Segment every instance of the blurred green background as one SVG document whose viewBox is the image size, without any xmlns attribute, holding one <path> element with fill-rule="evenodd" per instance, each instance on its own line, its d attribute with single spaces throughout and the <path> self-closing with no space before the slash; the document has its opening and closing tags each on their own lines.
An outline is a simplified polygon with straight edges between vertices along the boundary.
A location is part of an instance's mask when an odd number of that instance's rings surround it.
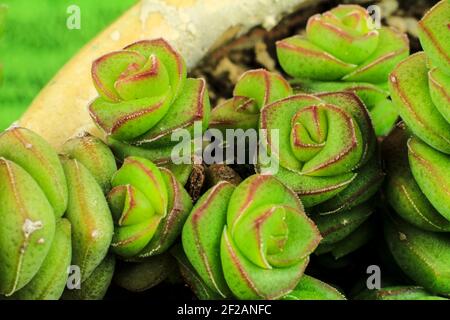
<svg viewBox="0 0 450 320">
<path fill-rule="evenodd" d="M 81 47 L 133 5 L 138 0 L 4 0 L 0 0 L 0 5 L 4 3 L 7 7 L 4 35 L 0 39 L 0 62 L 3 66 L 3 82 L 0 86 L 0 131 L 19 118 L 37 94 L 53 76 Z M 79 5 L 81 16 L 81 29 L 68 30 L 66 23 L 67 19 L 70 15 L 67 10 L 70 5 Z"/>
</svg>

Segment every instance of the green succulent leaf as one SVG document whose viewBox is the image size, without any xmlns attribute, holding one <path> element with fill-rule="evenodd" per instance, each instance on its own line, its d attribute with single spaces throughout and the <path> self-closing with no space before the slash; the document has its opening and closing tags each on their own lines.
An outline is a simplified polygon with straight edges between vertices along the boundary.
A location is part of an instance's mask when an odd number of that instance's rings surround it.
<svg viewBox="0 0 450 320">
<path fill-rule="evenodd" d="M 436 233 L 421 230 L 397 219 L 392 217 L 387 217 L 385 223 L 385 237 L 388 245 L 395 260 L 404 272 L 419 285 L 434 293 L 448 295 L 450 292 L 450 238 L 448 234 Z"/>
<path fill-rule="evenodd" d="M 450 155 L 442 153 L 432 148 L 413 136 L 407 143 L 408 149 L 408 155 L 411 171 L 420 188 L 434 207 L 435 207 L 440 214 L 450 221 L 450 163 Z"/>
<path fill-rule="evenodd" d="M 417 53 L 404 60 L 395 68 L 390 77 L 389 85 L 393 101 L 398 110 L 400 115 L 412 132 L 425 142 L 436 149 L 450 155 L 450 124 L 438 110 L 448 108 L 448 101 L 441 106 L 437 107 L 434 103 L 430 92 L 429 79 L 430 73 L 427 67 L 426 57 L 424 53 Z"/>
<path fill-rule="evenodd" d="M 345 296 L 336 289 L 328 284 L 321 281 L 317 279 L 307 275 L 303 275 L 295 289 L 281 299 L 286 300 L 346 300 Z"/>
<path fill-rule="evenodd" d="M 44 261 L 50 249 L 55 234 L 55 218 L 54 211 L 42 189 L 27 171 L 13 162 L 0 157 L 0 214 L 0 255 L 2 263 L 0 265 L 0 293 L 9 296 L 26 285 L 36 275 Z"/>
<path fill-rule="evenodd" d="M 54 258 L 48 257 L 55 234 L 55 228 L 56 220 L 63 215 L 67 207 L 68 199 L 68 191 L 63 169 L 56 153 L 42 138 L 28 129 L 13 127 L 0 134 L 0 261 L 0 293 L 9 296 L 28 285 L 37 274 L 41 273 L 40 277 L 46 278 L 48 274 L 45 273 L 48 268 L 46 261 Z M 36 283 L 47 279 L 40 279 L 29 286 L 34 287 Z M 36 288 L 38 294 L 42 288 Z M 48 292 L 50 298 L 53 293 Z M 64 261 L 63 255 L 60 261 Z"/>
<path fill-rule="evenodd" d="M 42 138 L 30 130 L 23 128 L 14 127 L 0 134 L 0 156 L 9 160 L 15 163 L 25 170 L 37 183 L 48 199 L 54 210 L 55 217 L 61 217 L 64 213 L 67 207 L 67 187 L 66 180 L 62 166 L 56 153 L 50 145 Z"/>
<path fill-rule="evenodd" d="M 117 170 L 117 167 L 114 155 L 107 145 L 97 138 L 86 133 L 83 137 L 79 137 L 68 140 L 62 147 L 63 153 L 74 159 L 76 159 L 84 165 L 91 173 L 102 188 L 104 194 L 108 193 L 111 188 L 111 179 L 113 175 Z"/>
<path fill-rule="evenodd" d="M 56 232 L 49 251 L 38 272 L 28 284 L 20 290 L 15 293 L 11 298 L 21 300 L 56 300 L 60 298 L 66 285 L 68 274 L 68 268 L 70 265 L 72 256 L 71 225 L 69 221 L 63 218 L 56 223 Z"/>
<path fill-rule="evenodd" d="M 66 214 L 67 219 L 71 222 L 72 226 L 73 255 L 72 264 L 79 266 L 81 273 L 81 281 L 84 282 L 104 259 L 110 246 L 113 233 L 113 223 L 110 211 L 102 190 L 100 186 L 86 167 L 78 160 L 65 158 L 63 156 L 62 161 L 68 184 L 69 196 L 69 202 Z"/>
<path fill-rule="evenodd" d="M 240 299 L 278 299 L 293 289 L 302 275 L 312 253 L 320 241 L 320 235 L 313 222 L 305 215 L 299 199 L 288 189 L 272 176 L 255 175 L 248 178 L 236 187 L 227 182 L 220 182 L 201 197 L 192 211 L 184 227 L 182 235 L 183 248 L 190 262 L 204 282 L 224 298 L 234 296 Z"/>
<path fill-rule="evenodd" d="M 238 80 L 234 89 L 232 98 L 219 105 L 212 110 L 210 127 L 217 128 L 224 131 L 227 129 L 256 129 L 258 125 L 259 113 L 262 107 L 277 100 L 290 96 L 293 92 L 291 86 L 281 75 L 262 69 L 246 71 Z"/>
<path fill-rule="evenodd" d="M 411 171 L 410 164 L 408 158 L 408 149 L 407 142 L 410 137 L 404 128 L 398 126 L 383 142 L 383 155 L 386 162 L 386 167 L 387 175 L 385 191 L 386 197 L 389 203 L 402 218 L 417 227 L 427 231 L 442 232 L 450 232 L 450 221 L 443 216 L 430 202 L 426 195 L 422 191 L 414 177 Z M 446 171 L 439 172 L 439 178 L 446 175 Z M 433 178 L 432 172 L 427 172 L 430 176 L 425 178 L 429 179 Z M 444 183 L 439 188 L 445 190 L 446 186 Z M 445 197 L 439 200 L 445 204 Z M 435 168 L 433 164 L 428 168 Z M 438 150 L 434 152 L 439 154 Z"/>
<path fill-rule="evenodd" d="M 450 76 L 450 59 L 449 55 L 450 51 L 450 36 L 448 30 L 448 23 L 450 19 L 450 4 L 448 0 L 444 0 L 439 2 L 425 14 L 419 23 L 419 38 L 422 46 L 427 55 L 437 67 Z"/>
</svg>

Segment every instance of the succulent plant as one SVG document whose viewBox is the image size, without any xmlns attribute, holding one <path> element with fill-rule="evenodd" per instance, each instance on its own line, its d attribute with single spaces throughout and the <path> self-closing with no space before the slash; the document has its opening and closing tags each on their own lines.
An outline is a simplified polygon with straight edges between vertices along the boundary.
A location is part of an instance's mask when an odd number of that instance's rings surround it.
<svg viewBox="0 0 450 320">
<path fill-rule="evenodd" d="M 79 161 L 66 155 L 59 157 L 46 141 L 28 129 L 13 127 L 0 134 L 0 186 L 0 196 L 1 200 L 0 213 L 1 228 L 0 233 L 0 293 L 13 299 L 59 299 L 63 293 L 68 276 L 68 268 L 71 264 L 79 266 L 82 285 L 102 261 L 108 251 L 112 236 L 112 218 L 102 189 L 88 169 Z M 106 166 L 115 161 L 111 152 L 92 137 L 86 137 L 73 139 L 64 148 L 84 161 L 91 169 L 98 168 L 100 173 L 104 173 Z M 92 148 L 85 148 L 88 139 Z M 107 287 L 109 281 L 102 284 Z"/>
<path fill-rule="evenodd" d="M 246 71 L 239 79 L 236 84 L 233 93 L 233 97 L 229 99 L 212 109 L 210 123 L 210 127 L 223 130 L 230 129 L 257 129 L 260 110 L 265 105 L 275 101 L 292 95 L 292 89 L 288 82 L 280 75 L 263 69 Z"/>
<path fill-rule="evenodd" d="M 322 241 L 321 246 L 329 251 L 339 242 L 363 225 L 373 210 L 366 203 L 377 191 L 384 177 L 376 153 L 376 140 L 367 110 L 359 98 L 352 92 L 339 92 L 314 95 L 299 94 L 275 102 L 262 108 L 259 127 L 264 130 L 263 141 L 269 153 L 279 161 L 279 168 L 275 175 L 285 184 L 297 193 L 308 211 L 315 214 L 315 220 L 323 234 L 328 234 L 327 229 L 331 228 L 336 236 L 330 234 Z M 358 237 L 362 240 L 370 233 L 364 232 Z M 343 251 L 352 250 L 348 247 Z M 272 136 L 276 132 L 278 136 Z"/>
<path fill-rule="evenodd" d="M 267 175 L 255 175 L 248 178 L 236 187 L 227 182 L 220 182 L 204 194 L 194 207 L 183 229 L 182 242 L 187 258 L 207 286 L 222 297 L 236 297 L 240 299 L 278 299 L 291 292 L 296 286 L 302 276 L 310 255 L 317 246 L 321 238 L 319 232 L 314 224 L 304 213 L 302 204 L 295 194 L 275 178 Z"/>
<path fill-rule="evenodd" d="M 322 14 L 313 15 L 308 21 L 306 29 L 306 36 L 294 36 L 277 42 L 277 53 L 279 61 L 284 71 L 293 77 L 299 79 L 301 90 L 317 92 L 343 90 L 354 91 L 362 98 L 374 116 L 374 126 L 377 134 L 382 135 L 386 134 L 396 121 L 397 116 L 387 97 L 386 85 L 389 73 L 395 65 L 409 54 L 409 46 L 407 36 L 387 27 L 377 29 L 366 9 L 356 5 L 341 5 Z"/>
<path fill-rule="evenodd" d="M 114 218 L 115 230 L 112 242 L 112 251 L 125 258 L 139 257 L 144 258 L 164 253 L 174 242 L 179 235 L 183 225 L 192 207 L 192 201 L 185 190 L 170 171 L 164 168 L 159 168 L 149 160 L 137 157 L 127 157 L 122 166 L 112 177 L 112 189 L 108 195 L 108 201 Z"/>
<path fill-rule="evenodd" d="M 89 114 L 106 136 L 106 142 L 88 134 L 78 135 L 61 146 L 59 155 L 39 136 L 26 128 L 12 127 L 0 134 L 0 299 L 103 299 L 112 281 L 118 286 L 134 292 L 145 291 L 166 280 L 178 283 L 183 279 L 199 299 L 345 300 L 340 290 L 314 277 L 323 267 L 340 268 L 352 260 L 351 254 L 369 241 L 377 232 L 376 208 L 382 212 L 383 242 L 375 248 L 384 252 L 382 263 L 401 278 L 383 277 L 381 289 L 369 290 L 359 284 L 348 295 L 360 300 L 447 300 L 450 296 L 450 0 L 443 0 L 434 6 L 419 23 L 419 37 L 424 51 L 410 56 L 407 37 L 387 27 L 376 28 L 365 9 L 356 5 L 343 5 L 309 18 L 305 36 L 294 36 L 278 42 L 276 48 L 281 68 L 294 79 L 288 82 L 281 75 L 261 69 L 245 72 L 237 82 L 231 98 L 211 111 L 204 80 L 188 78 L 184 59 L 163 39 L 140 41 L 101 57 L 92 64 L 92 79 L 99 96 L 89 105 Z M 172 150 L 179 141 L 171 141 L 171 134 L 185 128 L 193 135 L 195 124 L 200 123 L 202 133 L 209 127 L 220 129 L 261 129 L 259 137 L 268 154 L 278 165 L 269 167 L 261 153 L 255 168 L 259 173 L 243 179 L 225 164 L 202 166 L 202 181 L 191 197 L 184 188 L 193 166 L 172 163 Z M 68 270 L 75 265 L 80 269 L 79 289 L 68 288 Z M 4 27 L 5 7 L 0 4 L 0 37 Z M 378 191 L 384 179 L 381 156 L 387 176 L 382 194 Z M 382 135 L 381 152 L 379 157 L 377 137 Z M 312 266 L 306 270 L 312 254 L 317 255 Z M 404 122 L 393 127 L 399 113 Z M 193 204 L 206 185 L 211 187 Z"/>
<path fill-rule="evenodd" d="M 265 132 L 263 139 L 269 153 L 279 160 L 279 171 L 274 174 L 297 193 L 307 208 L 321 204 L 345 191 L 348 187 L 366 177 L 358 173 L 362 171 L 366 164 L 370 164 L 375 152 L 376 140 L 367 110 L 361 101 L 355 94 L 347 92 L 320 94 L 315 96 L 302 94 L 292 96 L 265 106 L 261 111 L 260 126 Z M 344 201 L 340 200 L 337 206 L 331 210 L 332 205 L 322 212 L 336 211 L 348 206 L 360 203 L 359 198 L 353 189 L 352 197 Z M 271 136 L 278 133 L 278 137 Z"/>
<path fill-rule="evenodd" d="M 42 138 L 27 129 L 19 128 L 12 128 L 0 134 L 0 261 L 0 294 L 9 296 L 33 282 L 32 286 L 40 281 L 32 281 L 38 275 L 48 276 L 46 269 L 41 272 L 41 268 L 52 267 L 57 260 L 65 261 L 64 255 L 70 256 L 70 251 L 64 252 L 55 259 L 53 252 L 60 242 L 70 241 L 70 237 L 64 237 L 65 232 L 71 232 L 65 228 L 65 223 L 57 223 L 66 210 L 68 199 L 68 191 L 63 169 L 56 153 Z M 59 230 L 54 241 L 57 225 Z"/>
<path fill-rule="evenodd" d="M 412 132 L 424 142 L 443 153 L 450 154 L 450 113 L 449 109 L 450 81 L 450 67 L 445 65 L 450 58 L 450 51 L 448 47 L 449 39 L 447 21 L 450 4 L 446 1 L 441 1 L 419 22 L 421 33 L 420 40 L 427 51 L 414 54 L 400 63 L 391 73 L 389 82 L 392 98 L 403 120 Z M 442 57 L 434 52 L 441 52 Z M 431 37 L 432 41 L 427 37 Z"/>
<path fill-rule="evenodd" d="M 145 156 L 151 160 L 159 163 L 170 162 L 171 149 L 179 141 L 171 142 L 171 134 L 178 129 L 187 129 L 193 132 L 194 122 L 200 122 L 204 131 L 208 125 L 210 106 L 205 80 L 187 78 L 186 66 L 182 57 L 163 39 L 140 41 L 130 45 L 121 50 L 106 54 L 93 62 L 92 69 L 92 78 L 99 95 L 89 106 L 90 115 L 99 128 L 105 132 L 114 151 L 122 158 L 142 152 L 138 149 L 145 149 Z"/>
<path fill-rule="evenodd" d="M 448 20 L 450 12 L 450 3 L 442 0 L 430 10 L 419 23 L 420 39 L 425 51 L 413 55 L 398 64 L 391 74 L 389 84 L 393 101 L 406 125 L 399 126 L 384 142 L 383 147 L 386 160 L 388 177 L 385 192 L 389 204 L 403 220 L 401 221 L 395 217 L 386 220 L 385 235 L 394 259 L 406 274 L 417 283 L 433 293 L 450 295 L 449 278 L 450 249 L 448 233 L 450 229 L 450 119 L 449 115 L 450 77 L 448 41 Z"/>
</svg>

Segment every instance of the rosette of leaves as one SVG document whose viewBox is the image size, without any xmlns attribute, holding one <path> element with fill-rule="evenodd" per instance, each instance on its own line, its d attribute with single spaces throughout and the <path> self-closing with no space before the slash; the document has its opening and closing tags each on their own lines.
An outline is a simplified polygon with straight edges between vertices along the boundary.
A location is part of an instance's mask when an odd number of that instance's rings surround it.
<svg viewBox="0 0 450 320">
<path fill-rule="evenodd" d="M 186 191 L 170 171 L 164 168 L 159 168 L 149 160 L 137 157 L 127 157 L 122 166 L 112 177 L 112 188 L 107 197 L 112 212 L 115 225 L 115 230 L 111 246 L 113 252 L 125 259 L 131 259 L 146 258 L 164 253 L 174 242 L 179 235 L 183 225 L 192 207 L 192 202 Z"/>
<path fill-rule="evenodd" d="M 355 250 L 367 241 L 370 234 L 370 224 L 365 223 L 373 211 L 373 206 L 368 202 L 377 191 L 384 177 L 376 152 L 376 139 L 368 112 L 361 100 L 352 92 L 337 92 L 320 94 L 315 96 L 302 94 L 292 96 L 265 106 L 261 111 L 260 126 L 264 133 L 262 139 L 270 156 L 278 162 L 278 170 L 272 173 L 296 192 L 320 229 L 324 238 L 317 253 L 331 252 L 337 258 Z M 259 160 L 259 169 L 264 168 L 264 162 Z"/>
<path fill-rule="evenodd" d="M 302 276 L 310 255 L 317 246 L 321 238 L 317 228 L 304 212 L 302 204 L 296 195 L 273 176 L 265 175 L 255 175 L 248 178 L 236 187 L 228 182 L 222 181 L 206 192 L 195 205 L 183 229 L 182 242 L 184 250 L 189 261 L 209 290 L 222 298 L 257 299 L 278 299 L 294 290 Z"/>
<path fill-rule="evenodd" d="M 195 122 L 199 122 L 203 130 L 208 126 L 210 107 L 205 81 L 201 79 L 187 78 L 185 60 L 163 39 L 139 41 L 126 47 L 122 50 L 109 53 L 94 61 L 92 67 L 92 78 L 99 95 L 89 106 L 90 115 L 98 127 L 102 129 L 109 138 L 109 142 L 116 154 L 122 159 L 130 155 L 140 155 L 159 163 L 169 163 L 172 149 L 178 141 L 171 141 L 171 134 L 178 129 L 188 129 L 192 134 Z"/>
<path fill-rule="evenodd" d="M 305 36 L 294 36 L 277 42 L 277 53 L 279 61 L 284 71 L 291 76 L 297 79 L 296 82 L 304 92 L 318 92 L 344 90 L 355 91 L 366 104 L 372 114 L 375 128 L 377 135 L 386 135 L 394 124 L 398 116 L 387 97 L 389 93 L 386 89 L 389 72 L 393 69 L 395 65 L 409 54 L 409 44 L 406 35 L 387 27 L 377 28 L 367 10 L 357 5 L 340 5 L 330 11 L 312 16 L 308 21 Z"/>
<path fill-rule="evenodd" d="M 281 75 L 262 69 L 246 71 L 239 79 L 236 84 L 233 93 L 233 97 L 212 109 L 210 123 L 210 127 L 219 129 L 224 131 L 227 129 L 257 129 L 260 110 L 265 105 L 280 99 L 288 97 L 293 93 L 290 85 Z"/>
<path fill-rule="evenodd" d="M 450 118 L 449 108 L 450 94 L 449 42 L 448 23 L 450 15 L 450 5 L 448 1 L 441 1 L 430 10 L 419 23 L 420 39 L 425 51 L 415 54 L 398 64 L 390 76 L 390 86 L 392 98 L 406 126 L 400 126 L 384 141 L 384 151 L 388 172 L 386 195 L 389 204 L 402 219 L 392 218 L 386 220 L 385 235 L 390 249 L 394 258 L 403 271 L 418 284 L 435 293 L 450 295 L 450 270 L 449 266 L 450 239 L 448 234 L 450 227 Z"/>
</svg>

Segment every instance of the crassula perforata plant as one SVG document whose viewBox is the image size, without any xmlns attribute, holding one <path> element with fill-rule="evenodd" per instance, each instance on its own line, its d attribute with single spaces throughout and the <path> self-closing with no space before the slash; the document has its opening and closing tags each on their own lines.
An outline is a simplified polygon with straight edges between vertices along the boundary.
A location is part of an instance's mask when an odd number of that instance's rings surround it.
<svg viewBox="0 0 450 320">
<path fill-rule="evenodd" d="M 279 169 L 273 174 L 297 193 L 308 211 L 317 215 L 317 223 L 322 232 L 327 234 L 322 244 L 326 245 L 328 251 L 332 250 L 333 246 L 357 230 L 367 219 L 372 211 L 366 203 L 378 189 L 383 179 L 383 175 L 376 154 L 376 140 L 368 112 L 361 100 L 352 92 L 322 93 L 316 96 L 301 94 L 292 96 L 267 105 L 262 108 L 259 127 L 265 130 L 262 139 L 269 153 L 279 161 Z M 274 132 L 278 132 L 278 137 L 272 136 Z M 334 230 L 328 235 L 327 229 Z M 274 140 L 279 139 L 279 146 Z"/>
<path fill-rule="evenodd" d="M 211 115 L 210 127 L 223 130 L 230 129 L 257 129 L 260 110 L 264 105 L 289 96 L 293 93 L 292 89 L 288 82 L 280 75 L 263 69 L 246 71 L 239 79 L 235 86 L 232 98 L 213 108 Z"/>
<path fill-rule="evenodd" d="M 118 156 L 122 158 L 142 151 L 135 148 L 145 149 L 145 154 L 147 158 L 160 163 L 169 162 L 171 150 L 175 142 L 171 142 L 171 133 L 180 128 L 192 130 L 196 121 L 201 122 L 204 130 L 208 126 L 210 107 L 205 81 L 201 79 L 187 78 L 186 64 L 182 57 L 163 39 L 141 41 L 130 45 L 121 50 L 109 53 L 94 61 L 92 67 L 92 79 L 100 96 L 89 105 L 89 111 L 93 120 L 108 136 L 110 144 Z"/>
<path fill-rule="evenodd" d="M 122 166 L 114 175 L 111 181 L 113 187 L 108 196 L 108 201 L 111 208 L 115 224 L 115 233 L 111 244 L 113 252 L 124 258 L 143 258 L 163 253 L 172 245 L 178 236 L 185 221 L 192 207 L 192 201 L 187 193 L 170 171 L 164 168 L 159 168 L 149 160 L 137 157 L 127 157 Z"/>
<path fill-rule="evenodd" d="M 419 37 L 425 51 L 415 54 L 398 64 L 391 74 L 389 83 L 393 101 L 406 125 L 398 127 L 384 142 L 384 153 L 387 160 L 388 176 L 386 190 L 387 200 L 391 206 L 408 224 L 395 218 L 387 219 L 385 231 L 388 244 L 396 261 L 409 277 L 432 292 L 449 295 L 450 291 L 450 242 L 447 234 L 450 230 L 450 117 L 449 109 L 450 85 L 449 49 L 450 33 L 448 27 L 450 15 L 450 3 L 442 0 L 430 10 L 419 23 Z"/>
<path fill-rule="evenodd" d="M 255 175 L 248 178 L 236 187 L 225 181 L 220 182 L 205 193 L 194 207 L 183 229 L 182 236 L 183 248 L 190 262 L 207 286 L 222 298 L 236 297 L 240 299 L 278 299 L 291 292 L 297 285 L 309 261 L 309 256 L 317 246 L 321 238 L 319 231 L 314 224 L 305 214 L 301 202 L 295 194 L 274 177 L 266 175 Z"/>
<path fill-rule="evenodd" d="M 55 151 L 40 137 L 30 130 L 14 127 L 0 134 L 0 149 L 2 168 L 0 193 L 1 201 L 0 216 L 2 229 L 0 233 L 0 253 L 2 263 L 0 269 L 0 294 L 16 299 L 59 299 L 63 293 L 68 275 L 67 268 L 73 264 L 80 266 L 80 281 L 85 282 L 102 261 L 108 251 L 112 235 L 112 219 L 102 189 L 88 169 L 80 162 L 66 155 L 59 159 Z M 104 145 L 96 144 L 103 149 L 99 151 L 89 150 L 99 156 L 89 161 L 101 161 L 106 157 L 114 158 L 110 150 Z M 109 282 L 97 285 L 109 286 Z M 79 148 L 69 148 L 73 151 Z"/>
<path fill-rule="evenodd" d="M 450 33 L 448 27 L 448 19 L 450 8 L 448 1 L 442 1 L 429 11 L 419 23 L 420 39 L 425 51 L 417 53 L 401 62 L 392 72 L 389 83 L 392 98 L 403 120 L 416 136 L 435 149 L 446 154 L 450 154 L 450 110 L 449 106 L 450 86 L 450 68 L 448 64 L 450 59 Z"/>
<path fill-rule="evenodd" d="M 51 268 L 56 261 L 50 254 L 53 249 L 52 245 L 71 246 L 70 229 L 66 220 L 57 226 L 57 222 L 62 216 L 67 208 L 68 198 L 67 184 L 63 169 L 56 153 L 42 138 L 28 130 L 20 128 L 12 128 L 0 134 L 0 261 L 0 294 L 8 296 L 25 287 L 34 279 L 45 266 Z M 66 261 L 66 268 L 70 262 L 70 249 L 57 258 Z M 65 284 L 65 278 L 54 281 L 59 283 L 60 296 Z M 47 257 L 52 260 L 46 264 Z M 66 271 L 59 269 L 62 273 Z"/>
<path fill-rule="evenodd" d="M 389 73 L 395 65 L 409 54 L 409 44 L 406 35 L 387 27 L 377 28 L 367 10 L 357 5 L 340 5 L 335 8 L 322 14 L 313 15 L 308 21 L 306 29 L 306 36 L 294 36 L 277 42 L 277 56 L 284 71 L 294 78 L 299 79 L 296 83 L 304 91 L 321 92 L 326 91 L 347 90 L 356 92 L 364 101 L 372 114 L 376 133 L 380 135 L 386 134 L 396 121 L 397 115 L 387 98 L 389 92 L 385 91 Z"/>
</svg>

